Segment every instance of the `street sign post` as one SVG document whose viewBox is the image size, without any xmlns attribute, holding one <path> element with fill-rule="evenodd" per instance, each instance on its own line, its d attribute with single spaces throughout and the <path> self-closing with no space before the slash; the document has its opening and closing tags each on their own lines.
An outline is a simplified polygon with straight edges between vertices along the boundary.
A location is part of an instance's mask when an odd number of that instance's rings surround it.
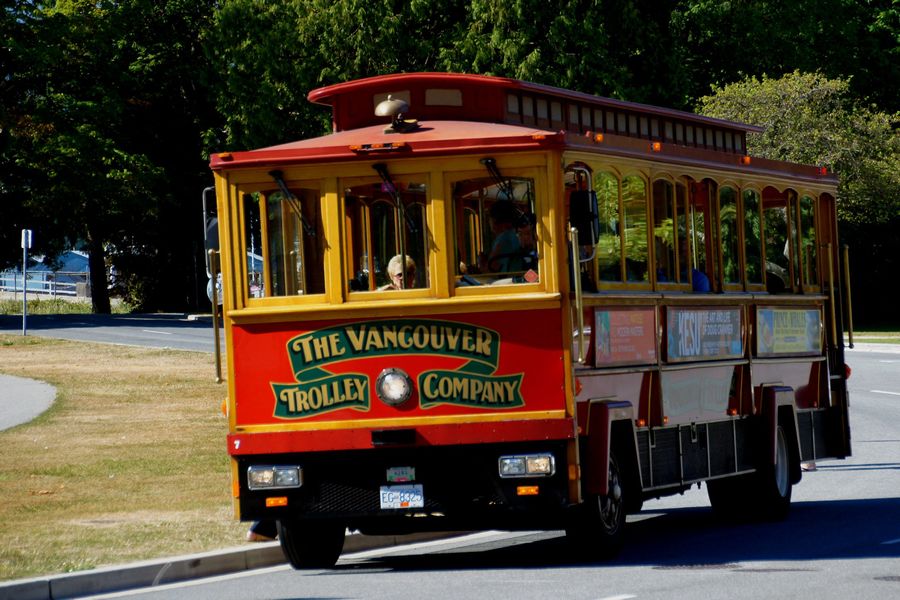
<svg viewBox="0 0 900 600">
<path fill-rule="evenodd" d="M 22 232 L 21 244 L 23 251 L 23 305 L 22 328 L 22 335 L 27 336 L 27 261 L 28 251 L 32 246 L 32 230 L 28 229 L 23 229 Z"/>
</svg>

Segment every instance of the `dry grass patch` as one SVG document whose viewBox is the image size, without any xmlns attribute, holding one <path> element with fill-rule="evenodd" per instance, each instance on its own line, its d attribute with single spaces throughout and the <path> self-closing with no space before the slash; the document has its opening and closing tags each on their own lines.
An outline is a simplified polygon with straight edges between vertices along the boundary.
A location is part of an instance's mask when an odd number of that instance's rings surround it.
<svg viewBox="0 0 900 600">
<path fill-rule="evenodd" d="M 227 424 L 219 409 L 227 390 L 213 382 L 214 366 L 211 354 L 78 343 L 40 338 L 0 335 L 0 373 L 42 380 L 58 388 L 56 402 L 44 415 L 29 423 L 0 433 L 0 535 L 5 542 L 0 547 L 0 576 L 2 580 L 92 568 L 105 565 L 209 550 L 241 544 L 245 527 L 233 520 L 225 437 Z"/>
</svg>

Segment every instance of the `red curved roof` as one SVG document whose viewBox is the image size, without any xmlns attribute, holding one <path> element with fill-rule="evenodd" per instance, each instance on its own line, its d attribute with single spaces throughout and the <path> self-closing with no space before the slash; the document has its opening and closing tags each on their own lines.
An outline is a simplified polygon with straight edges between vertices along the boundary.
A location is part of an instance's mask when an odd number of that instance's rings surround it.
<svg viewBox="0 0 900 600">
<path fill-rule="evenodd" d="M 385 146 L 393 143 L 398 149 L 381 151 L 391 153 L 394 158 L 415 152 L 419 156 L 432 152 L 461 153 L 476 151 L 526 149 L 544 147 L 556 143 L 562 143 L 564 136 L 552 131 L 508 124 L 461 121 L 429 121 L 409 133 L 385 133 L 386 123 L 278 145 L 250 151 L 217 154 L 212 156 L 211 165 L 213 169 L 226 167 L 308 162 L 327 158 L 333 160 L 351 158 L 367 152 L 379 153 L 378 145 Z"/>
</svg>

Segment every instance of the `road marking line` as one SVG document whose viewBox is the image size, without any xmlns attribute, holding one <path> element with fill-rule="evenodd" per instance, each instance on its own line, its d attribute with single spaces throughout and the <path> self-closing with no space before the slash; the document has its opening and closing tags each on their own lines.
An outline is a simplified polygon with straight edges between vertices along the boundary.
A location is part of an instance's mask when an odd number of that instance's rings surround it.
<svg viewBox="0 0 900 600">
<path fill-rule="evenodd" d="M 896 392 L 879 390 L 870 390 L 870 393 L 886 394 L 891 395 L 900 396 L 900 392 Z"/>
<path fill-rule="evenodd" d="M 889 545 L 896 544 L 900 543 L 900 538 L 896 539 L 895 539 L 882 542 L 881 545 Z"/>
<path fill-rule="evenodd" d="M 628 600 L 636 597 L 635 595 L 625 594 L 620 594 L 622 595 L 611 596 L 598 599 L 599 600 Z"/>
<path fill-rule="evenodd" d="M 172 335 L 172 333 L 171 332 L 167 332 L 155 330 L 143 329 L 142 331 L 144 332 L 157 334 L 166 335 Z"/>
</svg>

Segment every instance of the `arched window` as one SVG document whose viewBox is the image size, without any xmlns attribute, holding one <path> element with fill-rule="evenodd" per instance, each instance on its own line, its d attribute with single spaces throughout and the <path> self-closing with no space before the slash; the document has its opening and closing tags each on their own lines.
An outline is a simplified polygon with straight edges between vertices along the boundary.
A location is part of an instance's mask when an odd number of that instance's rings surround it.
<svg viewBox="0 0 900 600">
<path fill-rule="evenodd" d="M 620 193 L 619 179 L 615 174 L 608 172 L 595 173 L 593 181 L 595 190 L 597 194 L 599 219 L 600 226 L 597 247 L 597 266 L 600 280 L 608 282 L 622 282 L 621 256 L 620 219 L 619 215 Z"/>
<path fill-rule="evenodd" d="M 649 282 L 648 263 L 648 208 L 647 187 L 643 178 L 635 175 L 623 177 L 622 188 L 622 216 L 624 237 L 623 241 L 625 260 L 625 273 L 627 282 Z"/>
<path fill-rule="evenodd" d="M 764 278 L 764 268 L 762 244 L 762 219 L 760 195 L 756 190 L 746 188 L 743 192 L 743 211 L 745 259 L 745 272 L 746 282 L 749 289 L 755 286 L 761 286 L 765 283 Z"/>
<path fill-rule="evenodd" d="M 817 265 L 817 256 L 816 249 L 817 245 L 816 226 L 816 201 L 813 197 L 806 195 L 800 199 L 799 206 L 801 275 L 804 286 L 818 286 Z"/>
<path fill-rule="evenodd" d="M 741 247 L 740 236 L 738 224 L 738 194 L 736 188 L 729 186 L 721 186 L 718 193 L 719 205 L 719 238 L 721 246 L 721 258 L 723 281 L 726 286 L 736 287 L 741 285 L 740 251 Z"/>
</svg>

